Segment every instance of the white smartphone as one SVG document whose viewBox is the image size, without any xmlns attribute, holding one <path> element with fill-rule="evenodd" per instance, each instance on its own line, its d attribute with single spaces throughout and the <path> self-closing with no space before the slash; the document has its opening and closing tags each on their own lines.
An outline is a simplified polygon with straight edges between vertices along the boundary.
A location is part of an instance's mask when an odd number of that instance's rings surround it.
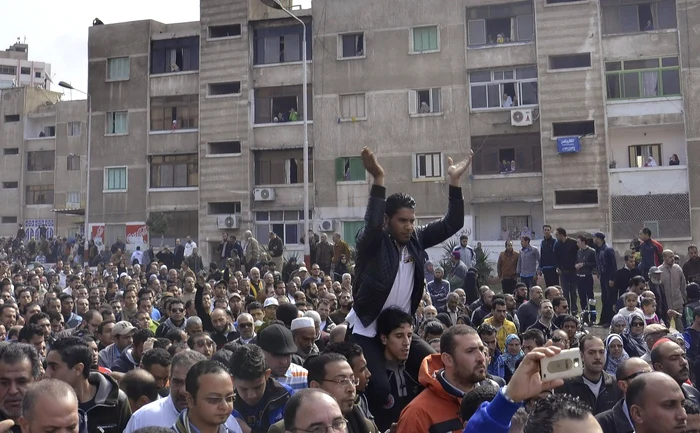
<svg viewBox="0 0 700 433">
<path fill-rule="evenodd" d="M 546 382 L 558 379 L 566 379 L 583 375 L 583 364 L 580 353 L 579 348 L 575 348 L 561 351 L 557 356 L 545 358 L 540 361 L 540 369 L 542 381 Z"/>
</svg>

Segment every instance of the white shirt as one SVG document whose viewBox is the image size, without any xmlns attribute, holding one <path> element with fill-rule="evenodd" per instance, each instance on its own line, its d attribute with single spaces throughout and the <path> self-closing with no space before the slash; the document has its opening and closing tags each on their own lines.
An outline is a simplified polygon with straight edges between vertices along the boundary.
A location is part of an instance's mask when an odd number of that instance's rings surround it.
<svg viewBox="0 0 700 433">
<path fill-rule="evenodd" d="M 601 376 L 600 380 L 596 383 L 592 382 L 589 380 L 584 376 L 582 376 L 584 382 L 588 387 L 597 399 L 598 395 L 599 395 L 600 389 L 603 383 L 603 376 Z"/>
<path fill-rule="evenodd" d="M 149 427 L 161 427 L 169 429 L 174 425 L 179 414 L 174 405 L 170 395 L 166 398 L 157 400 L 146 405 L 133 413 L 123 433 L 132 433 L 140 428 Z M 229 431 L 235 433 L 242 433 L 241 429 L 237 421 L 230 415 L 225 424 Z"/>
<path fill-rule="evenodd" d="M 197 247 L 196 243 L 193 241 L 190 242 L 185 244 L 184 249 L 184 257 L 188 257 L 192 255 L 193 251 L 193 249 Z"/>
<path fill-rule="evenodd" d="M 137 250 L 133 252 L 131 256 L 131 263 L 135 262 L 133 261 L 136 260 L 137 260 L 139 264 L 142 264 L 143 252 L 139 250 Z"/>
<path fill-rule="evenodd" d="M 411 297 L 414 283 L 415 259 L 410 257 L 407 248 L 403 247 L 401 253 L 401 257 L 399 263 L 398 271 L 390 292 L 382 308 L 382 311 L 392 306 L 396 306 L 405 312 L 411 315 Z M 364 327 L 355 312 L 354 307 L 348 315 L 346 319 L 349 324 L 353 327 L 353 333 L 370 338 L 376 337 L 377 332 L 377 325 L 376 318 L 368 327 Z"/>
</svg>

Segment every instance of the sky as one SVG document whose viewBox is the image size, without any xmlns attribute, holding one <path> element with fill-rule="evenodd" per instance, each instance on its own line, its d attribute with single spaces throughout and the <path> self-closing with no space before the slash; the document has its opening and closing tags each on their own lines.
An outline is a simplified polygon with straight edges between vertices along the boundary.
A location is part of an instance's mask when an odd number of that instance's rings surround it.
<svg viewBox="0 0 700 433">
<path fill-rule="evenodd" d="M 117 2 L 78 0 L 32 0 L 31 5 L 31 13 L 27 13 L 29 4 L 17 3 L 13 10 L 5 7 L 0 26 L 0 50 L 4 50 L 20 39 L 29 45 L 29 60 L 51 63 L 53 85 L 50 90 L 59 92 L 65 90 L 57 86 L 59 81 L 65 81 L 82 90 L 87 89 L 87 50 L 88 30 L 94 18 L 98 18 L 106 24 L 146 19 L 151 19 L 165 23 L 195 21 L 199 20 L 199 0 L 121 0 Z M 75 92 L 71 96 L 66 89 L 64 100 L 73 99 L 84 99 L 84 96 Z M 295 3 L 310 4 L 311 0 L 295 0 Z"/>
</svg>

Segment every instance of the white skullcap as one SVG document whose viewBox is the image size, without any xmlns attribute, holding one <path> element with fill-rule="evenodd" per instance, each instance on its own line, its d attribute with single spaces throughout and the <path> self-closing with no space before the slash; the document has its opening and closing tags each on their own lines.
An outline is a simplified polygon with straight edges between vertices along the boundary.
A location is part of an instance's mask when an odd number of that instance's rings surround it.
<svg viewBox="0 0 700 433">
<path fill-rule="evenodd" d="M 291 330 L 293 331 L 298 329 L 302 329 L 309 328 L 315 329 L 315 325 L 313 319 L 312 319 L 308 317 L 300 317 L 302 318 L 297 318 L 292 321 L 291 324 Z"/>
</svg>

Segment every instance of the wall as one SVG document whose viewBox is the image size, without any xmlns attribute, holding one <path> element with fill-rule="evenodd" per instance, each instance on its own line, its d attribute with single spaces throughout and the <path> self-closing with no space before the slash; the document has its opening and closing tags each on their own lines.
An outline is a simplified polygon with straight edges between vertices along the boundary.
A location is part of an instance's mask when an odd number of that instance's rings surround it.
<svg viewBox="0 0 700 433">
<path fill-rule="evenodd" d="M 617 161 L 617 168 L 630 167 L 629 162 L 629 146 L 635 145 L 654 144 L 661 144 L 661 160 L 656 162 L 660 165 L 668 165 L 668 160 L 673 154 L 677 154 L 680 160 L 682 165 L 686 165 L 688 161 L 686 140 L 683 125 L 667 125 L 662 126 L 655 126 L 628 128 L 613 128 L 608 131 L 608 137 L 611 160 Z"/>
<path fill-rule="evenodd" d="M 538 237 L 542 237 L 541 228 L 545 222 L 543 217 L 541 201 L 532 203 L 507 203 L 485 204 L 474 205 L 474 213 L 473 211 L 475 229 L 473 234 L 470 238 L 475 241 L 499 241 L 503 243 L 501 236 L 501 217 L 506 216 L 531 216 L 531 225 L 530 230 L 534 230 Z"/>
</svg>

